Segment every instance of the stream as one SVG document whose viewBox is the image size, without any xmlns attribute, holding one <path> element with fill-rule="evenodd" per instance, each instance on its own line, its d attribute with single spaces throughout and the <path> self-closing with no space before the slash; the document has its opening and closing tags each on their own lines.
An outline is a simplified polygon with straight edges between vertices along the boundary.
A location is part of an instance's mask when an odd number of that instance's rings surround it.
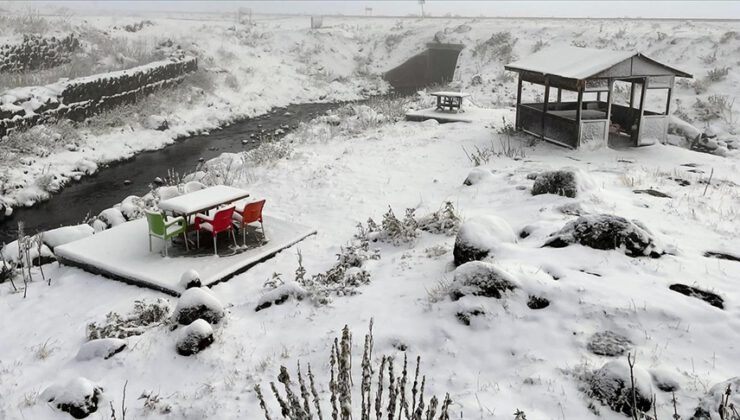
<svg viewBox="0 0 740 420">
<path fill-rule="evenodd" d="M 170 170 L 183 175 L 193 172 L 201 159 L 208 160 L 226 152 L 241 152 L 255 148 L 260 144 L 256 140 L 261 132 L 270 133 L 286 125 L 293 129 L 299 122 L 306 122 L 318 115 L 339 107 L 345 103 L 307 103 L 272 109 L 270 113 L 239 121 L 206 134 L 201 134 L 183 138 L 159 150 L 143 152 L 130 159 L 103 166 L 93 175 L 83 177 L 80 181 L 70 183 L 48 200 L 38 203 L 31 207 L 15 208 L 12 216 L 0 221 L 0 245 L 17 239 L 17 222 L 23 220 L 26 234 L 31 234 L 65 225 L 81 224 L 87 215 L 96 215 L 131 195 L 143 196 L 150 191 L 150 185 L 156 177 L 165 178 Z"/>
</svg>

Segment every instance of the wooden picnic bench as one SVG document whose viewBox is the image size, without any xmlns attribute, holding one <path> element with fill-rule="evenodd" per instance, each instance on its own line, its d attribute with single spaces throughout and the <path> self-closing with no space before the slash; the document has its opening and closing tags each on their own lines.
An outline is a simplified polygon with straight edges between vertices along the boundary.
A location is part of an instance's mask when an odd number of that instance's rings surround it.
<svg viewBox="0 0 740 420">
<path fill-rule="evenodd" d="M 464 98 L 470 95 L 468 93 L 445 91 L 440 91 L 436 92 L 431 92 L 430 95 L 436 97 L 436 111 L 462 112 L 462 108 L 463 98 Z"/>
</svg>

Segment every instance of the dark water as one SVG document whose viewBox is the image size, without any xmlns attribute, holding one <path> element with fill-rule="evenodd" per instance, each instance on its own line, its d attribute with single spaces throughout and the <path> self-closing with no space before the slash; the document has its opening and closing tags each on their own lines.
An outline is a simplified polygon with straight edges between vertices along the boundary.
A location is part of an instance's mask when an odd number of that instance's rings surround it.
<svg viewBox="0 0 740 420">
<path fill-rule="evenodd" d="M 292 105 L 284 108 L 276 108 L 268 114 L 234 123 L 221 129 L 211 131 L 209 135 L 197 135 L 181 139 L 175 143 L 160 150 L 140 153 L 132 159 L 111 164 L 106 167 L 101 167 L 97 173 L 70 184 L 50 199 L 28 208 L 15 208 L 12 216 L 0 222 L 0 245 L 17 239 L 17 221 L 24 220 L 26 235 L 62 226 L 81 223 L 87 215 L 97 215 L 101 211 L 114 205 L 131 195 L 141 196 L 150 191 L 149 184 L 157 177 L 165 178 L 169 169 L 183 175 L 194 171 L 200 159 L 208 160 L 225 152 L 237 152 L 249 150 L 259 145 L 255 140 L 243 144 L 243 140 L 251 140 L 251 134 L 258 138 L 261 131 L 272 132 L 284 125 L 294 128 L 299 122 L 306 121 L 331 109 L 339 107 L 341 103 L 313 103 Z"/>
</svg>

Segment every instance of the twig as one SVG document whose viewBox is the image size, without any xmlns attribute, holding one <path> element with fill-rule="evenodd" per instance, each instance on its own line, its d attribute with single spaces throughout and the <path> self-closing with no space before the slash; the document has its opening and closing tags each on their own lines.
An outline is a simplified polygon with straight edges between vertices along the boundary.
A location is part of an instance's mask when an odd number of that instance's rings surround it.
<svg viewBox="0 0 740 420">
<path fill-rule="evenodd" d="M 713 176 L 714 168 L 712 168 L 710 174 L 710 176 L 705 187 L 703 194 L 703 196 L 705 196 L 708 188 L 711 183 L 712 178 Z"/>
</svg>

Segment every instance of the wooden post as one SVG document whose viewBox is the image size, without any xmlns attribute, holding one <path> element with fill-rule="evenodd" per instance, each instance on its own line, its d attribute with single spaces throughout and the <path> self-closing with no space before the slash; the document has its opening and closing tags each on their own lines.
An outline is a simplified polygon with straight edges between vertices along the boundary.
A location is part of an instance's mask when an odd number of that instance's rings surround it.
<svg viewBox="0 0 740 420">
<path fill-rule="evenodd" d="M 560 103 L 562 102 L 561 97 L 562 99 L 562 88 L 558 88 L 557 95 L 557 102 Z"/>
<path fill-rule="evenodd" d="M 541 119 L 541 137 L 543 141 L 545 137 L 545 117 L 548 109 L 549 95 L 550 89 L 549 82 L 549 78 L 545 78 L 545 93 Z"/>
<path fill-rule="evenodd" d="M 634 102 L 634 98 L 635 84 L 634 80 L 629 81 L 631 82 L 630 95 L 629 107 L 632 108 L 633 108 Z"/>
<path fill-rule="evenodd" d="M 520 117 L 521 96 L 522 94 L 522 78 L 521 73 L 518 73 L 517 97 L 516 100 L 516 109 L 515 126 L 516 130 L 521 130 Z"/>
<path fill-rule="evenodd" d="M 600 104 L 601 100 L 601 96 L 602 92 L 600 91 L 598 91 L 597 94 L 597 102 L 599 102 Z"/>
<path fill-rule="evenodd" d="M 605 140 L 608 145 L 609 139 L 609 132 L 611 121 L 611 114 L 612 100 L 613 96 L 612 95 L 614 83 L 614 79 L 609 79 L 608 89 L 607 96 L 607 107 L 606 118 L 607 120 L 605 132 Z"/>
<path fill-rule="evenodd" d="M 667 117 L 670 113 L 670 107 L 672 96 L 672 84 L 671 87 L 668 88 L 666 105 L 665 108 L 665 114 Z"/>
<path fill-rule="evenodd" d="M 643 119 L 645 100 L 646 93 L 648 81 L 648 79 L 644 78 L 642 85 L 640 100 L 639 117 L 638 121 L 637 134 L 635 142 L 635 146 L 639 146 Z"/>
<path fill-rule="evenodd" d="M 582 108 L 583 92 L 584 86 L 579 86 L 577 101 L 576 118 L 577 129 L 576 148 L 580 146 L 581 138 L 581 124 Z"/>
</svg>

